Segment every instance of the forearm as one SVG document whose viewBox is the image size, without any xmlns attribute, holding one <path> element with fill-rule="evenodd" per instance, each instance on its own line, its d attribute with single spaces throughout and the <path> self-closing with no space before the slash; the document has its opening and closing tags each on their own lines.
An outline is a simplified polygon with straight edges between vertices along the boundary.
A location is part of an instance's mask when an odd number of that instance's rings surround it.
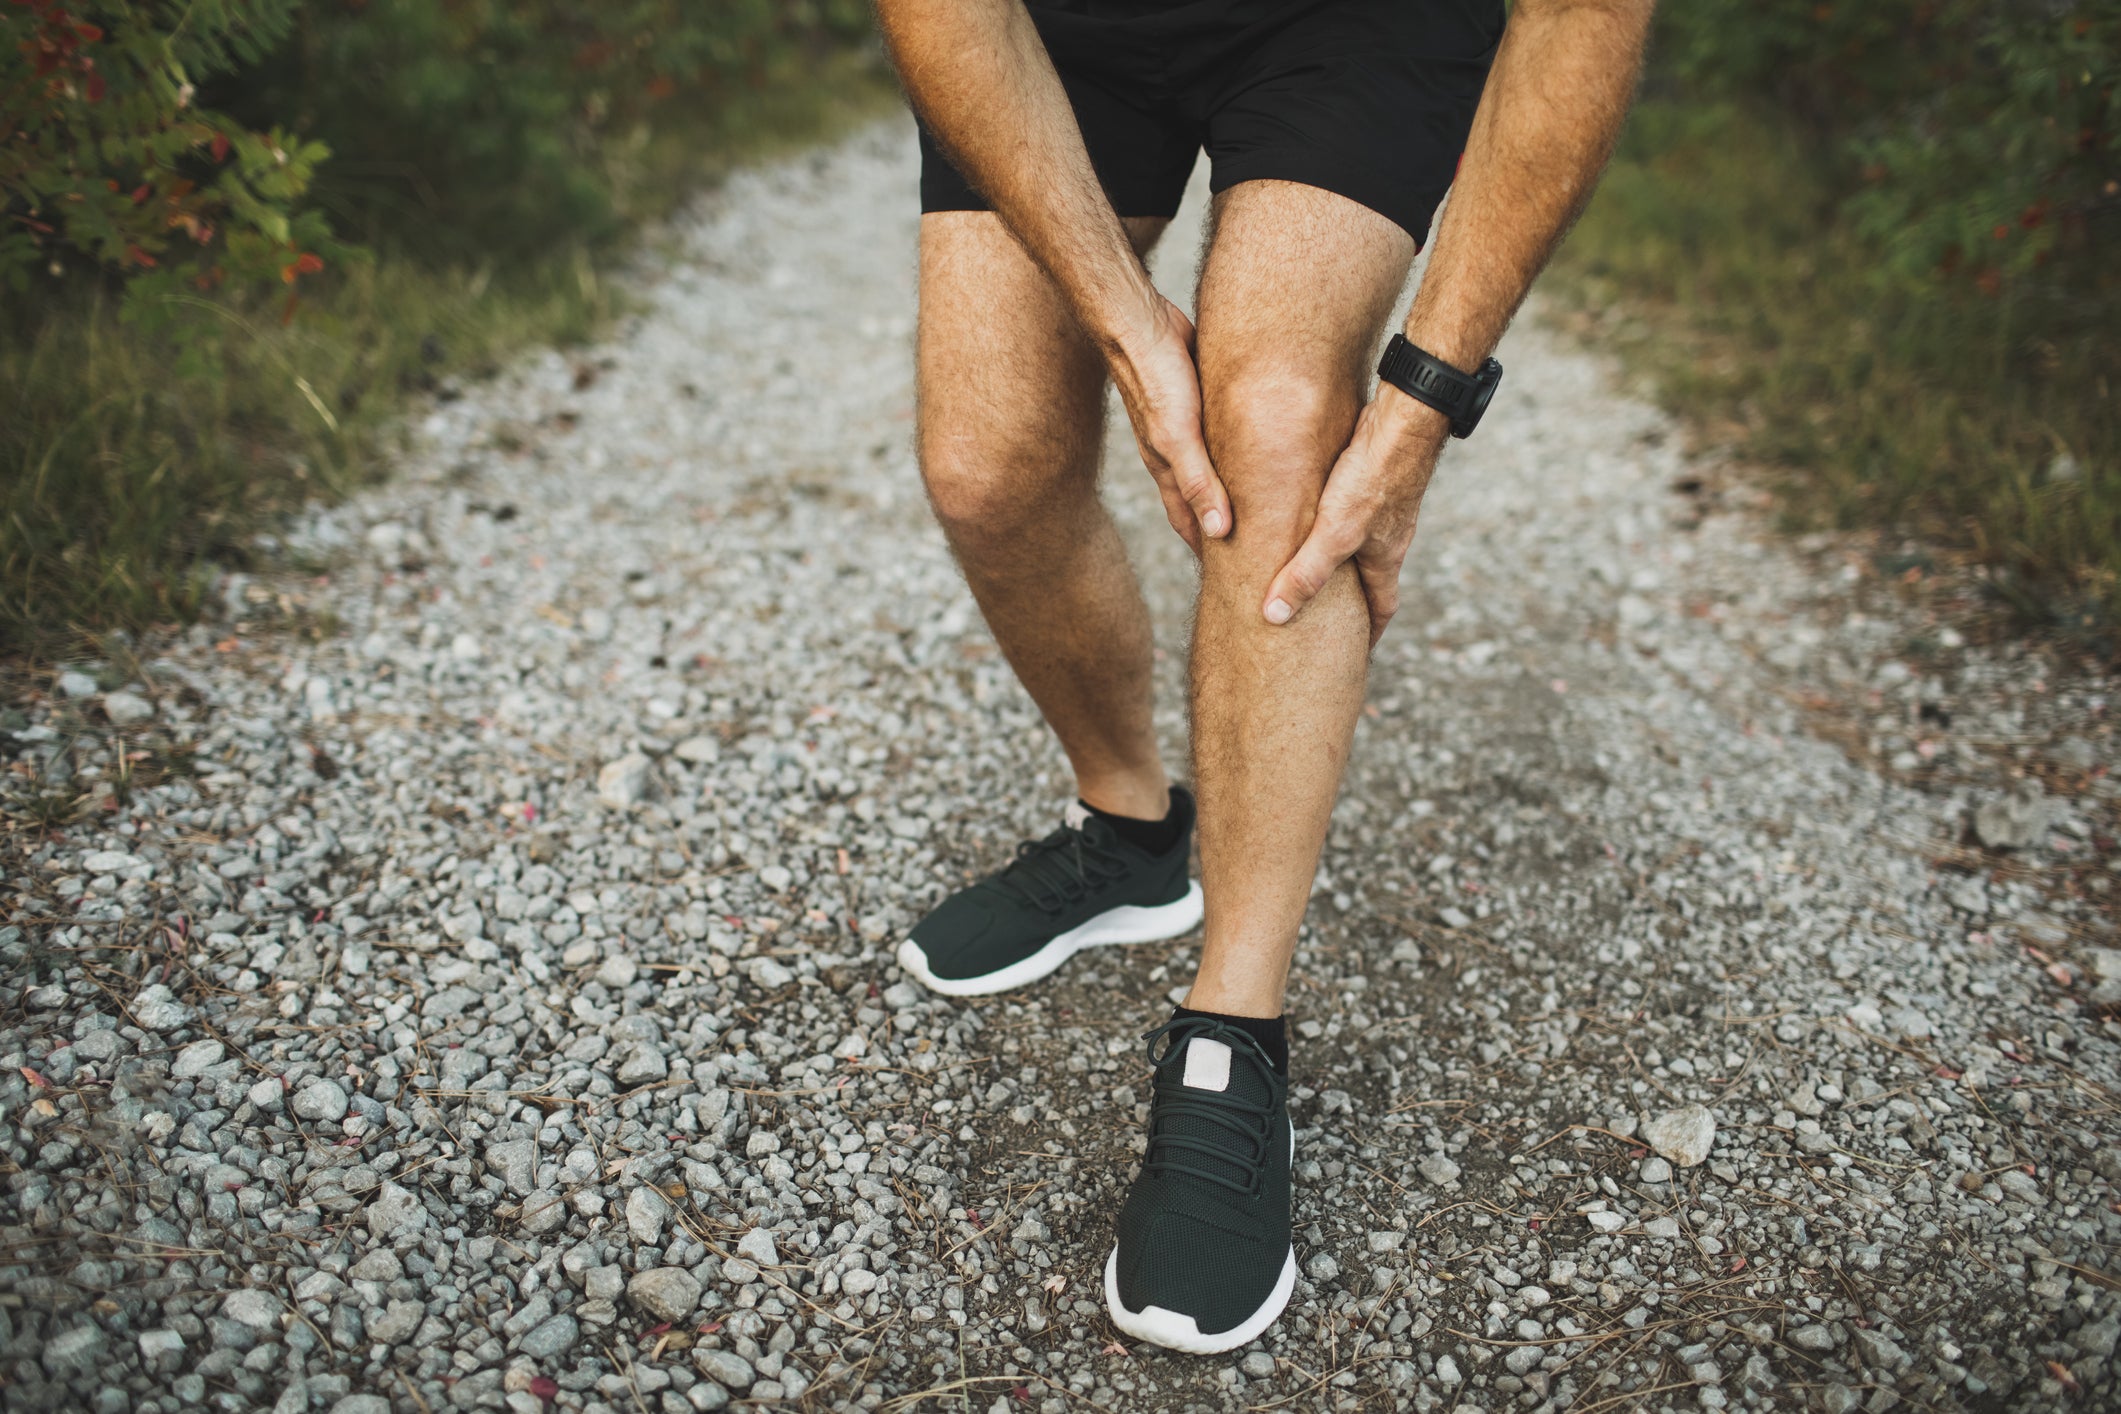
<svg viewBox="0 0 2121 1414">
<path fill-rule="evenodd" d="M 1519 0 L 1476 113 L 1458 179 L 1455 183 L 1406 329 L 1409 340 L 1458 368 L 1471 370 L 1490 354 L 1563 233 L 1587 201 L 1608 158 L 1634 89 L 1651 11 L 1651 0 Z"/>
<path fill-rule="evenodd" d="M 877 0 L 882 32 L 913 106 L 962 173 L 978 188 L 1034 260 L 1053 278 L 1086 330 L 1109 350 L 1131 334 L 1154 327 L 1162 305 L 1094 172 L 1067 97 L 1021 0 Z"/>
</svg>

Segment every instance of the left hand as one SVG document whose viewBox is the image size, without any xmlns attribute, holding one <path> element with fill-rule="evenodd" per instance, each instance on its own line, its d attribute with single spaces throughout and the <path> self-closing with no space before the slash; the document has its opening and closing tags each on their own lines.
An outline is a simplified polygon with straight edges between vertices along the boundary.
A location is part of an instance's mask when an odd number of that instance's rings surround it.
<svg viewBox="0 0 2121 1414">
<path fill-rule="evenodd" d="M 1351 439 L 1329 472 L 1309 535 L 1269 586 L 1262 613 L 1270 624 L 1285 624 L 1297 616 L 1343 563 L 1353 559 L 1367 602 L 1373 649 L 1398 607 L 1398 574 L 1417 527 L 1420 505 L 1450 426 L 1442 414 L 1386 385 L 1360 415 Z"/>
</svg>

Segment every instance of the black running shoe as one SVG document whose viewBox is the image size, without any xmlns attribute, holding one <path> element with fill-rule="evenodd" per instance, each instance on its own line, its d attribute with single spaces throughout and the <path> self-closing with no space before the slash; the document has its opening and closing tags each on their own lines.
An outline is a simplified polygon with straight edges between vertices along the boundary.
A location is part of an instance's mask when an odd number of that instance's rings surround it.
<svg viewBox="0 0 2121 1414">
<path fill-rule="evenodd" d="M 1211 1354 L 1235 1349 L 1257 1338 L 1279 1317 L 1291 1295 L 1296 1275 L 1291 1233 L 1290 1175 L 1294 1138 L 1286 1107 L 1287 1084 L 1255 1041 L 1241 1031 L 1213 1018 L 1185 1017 L 1167 1023 L 1146 1036 L 1156 1069 L 1147 1154 L 1117 1223 L 1117 1240 L 1105 1267 L 1105 1297 L 1114 1323 L 1130 1336 L 1185 1353 Z M 1155 1042 L 1167 1036 L 1169 1043 L 1159 1056 Z"/>
<path fill-rule="evenodd" d="M 1194 810 L 1189 792 L 1173 786 L 1171 808 L 1183 821 L 1176 844 L 1155 856 L 1124 839 L 1078 803 L 1069 806 L 1063 827 L 1041 840 L 1019 844 L 1016 859 L 1002 871 L 952 895 L 913 928 L 898 950 L 899 964 L 932 990 L 955 997 L 1011 991 L 1049 975 L 1078 950 L 1095 945 L 1151 942 L 1180 936 L 1195 927 L 1202 917 L 1202 891 L 1187 874 Z"/>
</svg>

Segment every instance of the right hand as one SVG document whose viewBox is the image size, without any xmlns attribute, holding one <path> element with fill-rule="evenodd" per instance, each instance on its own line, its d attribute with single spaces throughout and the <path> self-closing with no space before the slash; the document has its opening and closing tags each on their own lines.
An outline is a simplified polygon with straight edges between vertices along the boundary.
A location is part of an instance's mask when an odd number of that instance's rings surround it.
<svg viewBox="0 0 2121 1414">
<path fill-rule="evenodd" d="M 1140 329 L 1117 340 L 1107 362 L 1126 408 L 1145 464 L 1157 483 L 1171 526 L 1199 554 L 1205 538 L 1222 538 L 1231 532 L 1233 517 L 1228 497 L 1211 462 L 1204 442 L 1202 397 L 1195 357 L 1195 330 L 1187 315 L 1159 294 L 1156 308 Z"/>
</svg>

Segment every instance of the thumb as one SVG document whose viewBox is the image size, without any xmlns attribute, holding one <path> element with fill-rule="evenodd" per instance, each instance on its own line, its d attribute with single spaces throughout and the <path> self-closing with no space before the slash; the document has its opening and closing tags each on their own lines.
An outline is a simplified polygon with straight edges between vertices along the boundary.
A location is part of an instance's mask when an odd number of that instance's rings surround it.
<svg viewBox="0 0 2121 1414">
<path fill-rule="evenodd" d="M 1335 571 L 1361 548 L 1361 534 L 1322 509 L 1304 543 L 1270 583 L 1262 612 L 1268 623 L 1278 625 L 1290 622 L 1322 589 Z"/>
</svg>

